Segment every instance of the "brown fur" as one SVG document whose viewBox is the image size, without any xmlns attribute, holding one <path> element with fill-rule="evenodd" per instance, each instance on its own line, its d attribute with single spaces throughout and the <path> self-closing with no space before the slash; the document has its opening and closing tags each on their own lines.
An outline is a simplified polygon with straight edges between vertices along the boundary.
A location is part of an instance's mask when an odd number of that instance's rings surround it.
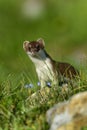
<svg viewBox="0 0 87 130">
<path fill-rule="evenodd" d="M 67 79 L 71 79 L 69 80 L 73 79 L 78 75 L 79 75 L 78 71 L 70 64 L 69 63 L 57 62 L 52 59 L 49 55 L 49 53 L 48 55 L 44 48 L 44 44 L 43 40 L 40 39 L 40 40 L 29 42 L 30 41 L 25 41 L 23 45 L 24 50 L 28 53 L 29 52 L 30 57 L 31 57 L 36 59 L 38 59 L 38 54 L 40 58 L 39 60 L 43 62 L 44 61 L 48 58 L 49 60 L 49 62 L 52 66 L 52 68 L 51 68 L 54 74 L 56 75 L 56 71 L 57 73 L 59 82 L 61 82 L 61 81 L 63 82 L 61 79 L 61 76 L 64 80 L 65 83 L 67 80 L 65 80 L 65 78 Z M 40 51 L 41 49 L 43 53 L 39 53 Z M 40 63 L 38 66 L 39 68 Z M 32 60 L 36 61 L 34 59 Z"/>
</svg>

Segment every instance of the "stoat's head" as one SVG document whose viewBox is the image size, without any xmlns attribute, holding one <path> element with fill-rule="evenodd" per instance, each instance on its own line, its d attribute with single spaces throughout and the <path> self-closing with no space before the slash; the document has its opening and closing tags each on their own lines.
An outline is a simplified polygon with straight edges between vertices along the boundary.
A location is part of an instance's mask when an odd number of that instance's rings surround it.
<svg viewBox="0 0 87 130">
<path fill-rule="evenodd" d="M 24 49 L 27 54 L 31 56 L 37 56 L 41 50 L 42 51 L 44 48 L 45 44 L 43 39 L 38 39 L 37 41 L 33 41 L 29 42 L 30 41 L 24 41 L 23 46 Z"/>
</svg>

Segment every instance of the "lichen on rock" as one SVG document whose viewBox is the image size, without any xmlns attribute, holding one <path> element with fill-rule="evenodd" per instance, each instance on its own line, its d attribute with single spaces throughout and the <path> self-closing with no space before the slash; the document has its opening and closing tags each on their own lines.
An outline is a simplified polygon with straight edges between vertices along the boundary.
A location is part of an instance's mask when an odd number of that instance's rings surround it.
<svg viewBox="0 0 87 130">
<path fill-rule="evenodd" d="M 50 125 L 50 130 L 73 130 L 78 129 L 76 130 L 81 130 L 82 127 L 86 127 L 87 125 L 87 92 L 81 92 L 83 93 L 79 93 L 75 95 L 67 101 L 65 102 L 59 103 L 52 108 L 47 111 L 47 121 Z"/>
</svg>

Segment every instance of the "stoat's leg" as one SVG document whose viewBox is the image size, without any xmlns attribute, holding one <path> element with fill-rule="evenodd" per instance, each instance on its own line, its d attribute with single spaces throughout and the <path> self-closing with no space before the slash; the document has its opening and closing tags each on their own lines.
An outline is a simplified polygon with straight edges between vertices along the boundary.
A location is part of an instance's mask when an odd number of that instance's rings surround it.
<svg viewBox="0 0 87 130">
<path fill-rule="evenodd" d="M 68 85 L 73 86 L 71 87 L 76 87 L 78 84 L 76 80 L 75 79 L 63 78 L 63 79 L 59 81 L 59 86 L 65 87 L 64 86 L 68 87 Z"/>
</svg>

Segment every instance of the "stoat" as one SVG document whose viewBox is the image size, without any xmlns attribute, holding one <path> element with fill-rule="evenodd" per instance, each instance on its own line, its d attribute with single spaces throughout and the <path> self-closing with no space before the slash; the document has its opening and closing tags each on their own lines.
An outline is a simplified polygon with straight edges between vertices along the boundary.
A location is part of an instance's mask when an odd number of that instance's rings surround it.
<svg viewBox="0 0 87 130">
<path fill-rule="evenodd" d="M 41 84 L 41 87 L 45 87 L 47 82 L 51 82 L 52 85 L 62 85 L 62 84 L 70 82 L 72 79 L 76 79 L 75 78 L 78 74 L 77 70 L 71 65 L 69 63 L 57 62 L 52 59 L 46 51 L 45 48 L 45 44 L 43 39 L 38 39 L 37 41 L 33 41 L 29 42 L 30 41 L 24 41 L 23 46 L 23 47 L 25 51 L 32 61 L 34 63 L 38 77 Z"/>
</svg>

